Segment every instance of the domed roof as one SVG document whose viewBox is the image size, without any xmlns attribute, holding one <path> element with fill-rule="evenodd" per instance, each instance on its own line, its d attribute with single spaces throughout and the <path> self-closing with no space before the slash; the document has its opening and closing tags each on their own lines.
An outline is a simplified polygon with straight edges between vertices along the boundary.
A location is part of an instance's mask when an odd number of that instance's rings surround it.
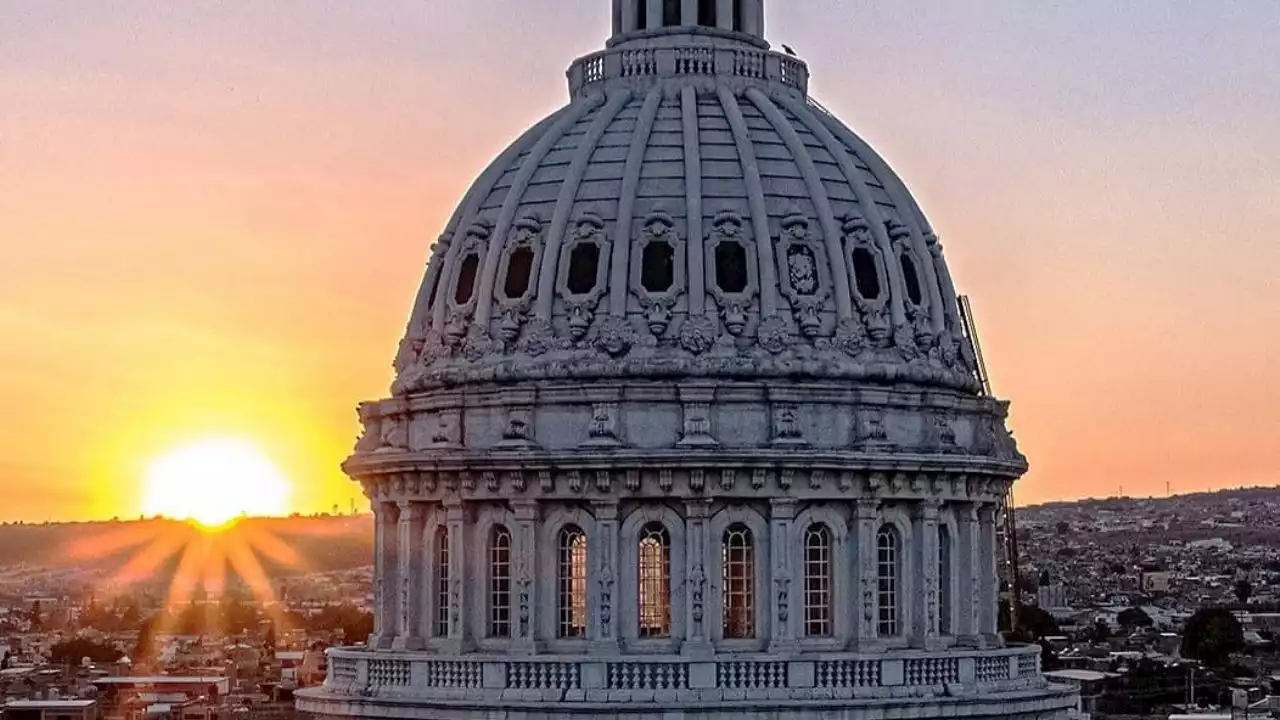
<svg viewBox="0 0 1280 720">
<path fill-rule="evenodd" d="M 939 242 L 905 185 L 867 144 L 807 95 L 808 68 L 795 56 L 771 51 L 757 34 L 710 27 L 638 30 L 615 23 L 615 37 L 606 50 L 578 59 L 569 70 L 571 102 L 516 139 L 475 181 L 435 246 L 396 364 L 396 395 L 463 383 L 554 377 L 794 376 L 919 384 L 977 393 L 981 388 Z"/>
</svg>

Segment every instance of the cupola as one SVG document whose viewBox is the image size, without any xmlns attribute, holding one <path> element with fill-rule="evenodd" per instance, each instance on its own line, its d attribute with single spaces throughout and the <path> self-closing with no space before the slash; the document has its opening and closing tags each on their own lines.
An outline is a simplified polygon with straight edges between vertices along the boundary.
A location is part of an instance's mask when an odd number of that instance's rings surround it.
<svg viewBox="0 0 1280 720">
<path fill-rule="evenodd" d="M 613 41 L 623 41 L 633 34 L 677 28 L 705 28 L 744 34 L 763 40 L 764 30 L 764 0 L 613 0 Z"/>
</svg>

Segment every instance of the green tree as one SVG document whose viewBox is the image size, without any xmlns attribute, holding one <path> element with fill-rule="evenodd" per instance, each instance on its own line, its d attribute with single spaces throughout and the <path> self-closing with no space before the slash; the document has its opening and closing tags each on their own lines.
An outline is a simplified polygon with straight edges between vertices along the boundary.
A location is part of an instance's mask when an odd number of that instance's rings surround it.
<svg viewBox="0 0 1280 720">
<path fill-rule="evenodd" d="M 1188 620 L 1184 628 L 1181 644 L 1181 653 L 1183 657 L 1199 660 L 1212 667 L 1224 667 L 1229 660 L 1231 655 L 1244 649 L 1243 628 L 1232 612 L 1222 607 L 1210 607 L 1199 610 Z"/>
<path fill-rule="evenodd" d="M 77 665 L 86 657 L 96 663 L 110 663 L 118 660 L 124 655 L 114 648 L 85 639 L 74 639 L 51 646 L 51 663 L 59 665 Z"/>
<path fill-rule="evenodd" d="M 1149 627 L 1154 624 L 1152 619 L 1143 609 L 1136 607 L 1131 607 L 1120 612 L 1117 617 L 1117 622 L 1124 628 L 1130 631 L 1139 627 Z"/>
</svg>

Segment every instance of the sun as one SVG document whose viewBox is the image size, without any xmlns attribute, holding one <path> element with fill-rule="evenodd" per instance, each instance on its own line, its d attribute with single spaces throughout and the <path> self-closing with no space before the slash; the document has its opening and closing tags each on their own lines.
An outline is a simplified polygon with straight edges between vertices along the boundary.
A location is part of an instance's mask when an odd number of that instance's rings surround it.
<svg viewBox="0 0 1280 720">
<path fill-rule="evenodd" d="M 221 527 L 242 516 L 282 515 L 286 513 L 291 489 L 290 483 L 273 463 L 252 443 L 237 439 L 210 439 L 178 448 L 154 460 L 147 469 L 144 499 L 144 513 L 193 521 L 207 528 Z"/>
</svg>

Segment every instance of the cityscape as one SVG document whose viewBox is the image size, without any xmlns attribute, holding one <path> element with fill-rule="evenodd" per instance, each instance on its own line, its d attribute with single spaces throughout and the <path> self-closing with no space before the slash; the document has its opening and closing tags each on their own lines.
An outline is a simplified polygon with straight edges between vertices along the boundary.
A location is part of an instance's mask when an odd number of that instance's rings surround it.
<svg viewBox="0 0 1280 720">
<path fill-rule="evenodd" d="M 2 720 L 1280 720 L 1280 313 L 1274 312 L 1280 147 L 1275 11 L 1260 4 L 873 3 L 862 0 L 389 0 L 343 3 L 0 0 L 0 674 Z"/>
</svg>

